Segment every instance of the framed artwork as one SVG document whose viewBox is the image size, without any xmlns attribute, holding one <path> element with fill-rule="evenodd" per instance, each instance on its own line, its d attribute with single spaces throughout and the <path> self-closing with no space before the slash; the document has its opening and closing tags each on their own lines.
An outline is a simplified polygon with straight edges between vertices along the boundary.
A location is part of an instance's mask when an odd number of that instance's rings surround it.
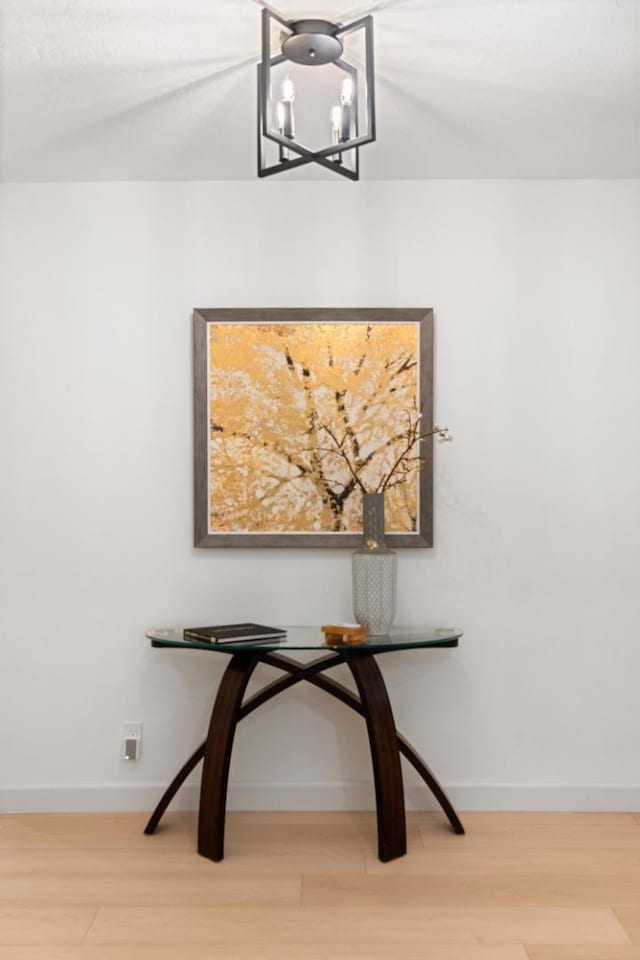
<svg viewBox="0 0 640 960">
<path fill-rule="evenodd" d="M 195 546 L 358 547 L 362 539 L 362 493 L 377 491 L 407 448 L 410 437 L 427 432 L 432 427 L 433 311 L 428 309 L 197 309 L 194 313 Z M 385 522 L 389 547 L 427 547 L 432 545 L 432 437 L 421 438 L 385 486 Z"/>
</svg>

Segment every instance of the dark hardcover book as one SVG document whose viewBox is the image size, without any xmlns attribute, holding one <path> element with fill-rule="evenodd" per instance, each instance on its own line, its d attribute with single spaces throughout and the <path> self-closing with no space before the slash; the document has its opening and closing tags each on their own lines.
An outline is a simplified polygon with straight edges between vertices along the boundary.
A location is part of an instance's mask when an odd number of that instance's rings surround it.
<svg viewBox="0 0 640 960">
<path fill-rule="evenodd" d="M 199 642 L 222 643 L 266 641 L 274 641 L 285 637 L 286 633 L 282 628 L 253 623 L 238 623 L 190 628 L 185 628 L 183 634 L 185 640 Z"/>
</svg>

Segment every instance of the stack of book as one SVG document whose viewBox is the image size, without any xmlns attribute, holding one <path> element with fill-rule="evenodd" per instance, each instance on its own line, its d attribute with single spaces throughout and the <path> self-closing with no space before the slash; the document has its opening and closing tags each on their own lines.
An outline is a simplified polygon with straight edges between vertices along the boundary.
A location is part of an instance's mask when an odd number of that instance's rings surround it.
<svg viewBox="0 0 640 960">
<path fill-rule="evenodd" d="M 190 628 L 185 628 L 183 634 L 185 641 L 197 642 L 201 643 L 205 642 L 225 644 L 234 643 L 276 642 L 286 637 L 286 631 L 281 628 L 248 622 L 244 623 L 225 624 Z"/>
</svg>

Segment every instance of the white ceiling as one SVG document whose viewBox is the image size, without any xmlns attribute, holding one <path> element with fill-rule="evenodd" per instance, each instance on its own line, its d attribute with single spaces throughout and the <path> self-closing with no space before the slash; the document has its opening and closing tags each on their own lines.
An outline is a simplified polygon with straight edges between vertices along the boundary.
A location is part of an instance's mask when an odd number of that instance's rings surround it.
<svg viewBox="0 0 640 960">
<path fill-rule="evenodd" d="M 374 11 L 379 141 L 361 151 L 362 179 L 459 178 L 617 178 L 640 177 L 640 0 L 379 0 Z M 0 177 L 5 180 L 222 180 L 255 178 L 255 90 L 260 10 L 253 0 L 0 0 Z M 343 20 L 367 7 L 367 0 L 279 0 L 277 5 L 290 19 L 303 14 Z M 335 176 L 315 166 L 286 175 L 296 178 Z"/>
</svg>

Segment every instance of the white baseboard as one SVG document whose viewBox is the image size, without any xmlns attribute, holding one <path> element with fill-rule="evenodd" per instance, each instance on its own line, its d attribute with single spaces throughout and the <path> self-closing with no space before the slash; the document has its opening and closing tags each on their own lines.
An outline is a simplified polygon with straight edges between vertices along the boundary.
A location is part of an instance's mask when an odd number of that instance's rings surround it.
<svg viewBox="0 0 640 960">
<path fill-rule="evenodd" d="M 457 810 L 496 810 L 625 812 L 640 810 L 640 784 L 529 784 L 495 783 L 491 784 L 447 784 L 445 789 Z M 0 813 L 121 812 L 153 810 L 167 784 L 156 783 L 131 785 L 108 784 L 55 786 L 42 785 L 0 788 Z M 228 808 L 238 810 L 363 810 L 374 808 L 373 784 L 365 781 L 310 783 L 242 782 L 230 783 Z M 406 787 L 407 810 L 439 809 L 427 787 L 409 783 Z M 195 810 L 198 803 L 198 784 L 185 784 L 174 800 L 170 809 Z"/>
</svg>

